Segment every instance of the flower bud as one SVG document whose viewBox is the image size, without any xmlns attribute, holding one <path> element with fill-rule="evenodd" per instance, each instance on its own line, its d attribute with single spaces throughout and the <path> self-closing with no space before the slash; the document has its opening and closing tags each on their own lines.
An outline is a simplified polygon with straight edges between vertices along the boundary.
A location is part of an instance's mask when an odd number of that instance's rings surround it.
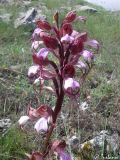
<svg viewBox="0 0 120 160">
<path fill-rule="evenodd" d="M 73 65 L 69 64 L 65 65 L 64 69 L 63 67 L 62 77 L 65 78 L 70 78 L 74 77 L 75 73 L 75 69 Z"/>
<path fill-rule="evenodd" d="M 38 20 L 36 23 L 38 28 L 42 29 L 43 30 L 51 30 L 51 26 L 47 21 L 43 20 Z"/>
<path fill-rule="evenodd" d="M 72 11 L 68 13 L 66 14 L 68 15 L 66 15 L 64 20 L 69 23 L 73 22 L 76 18 L 76 11 Z"/>
<path fill-rule="evenodd" d="M 76 38 L 71 46 L 71 54 L 75 55 L 76 54 L 77 54 L 82 51 L 84 47 L 83 42 L 80 38 Z"/>
<path fill-rule="evenodd" d="M 48 35 L 44 35 L 43 34 L 42 39 L 47 48 L 54 49 L 56 49 L 58 46 L 58 42 L 56 38 Z"/>
<path fill-rule="evenodd" d="M 72 31 L 73 31 L 72 26 L 70 23 L 65 23 L 64 25 L 63 23 L 62 30 L 64 36 L 66 34 L 71 35 Z"/>
</svg>

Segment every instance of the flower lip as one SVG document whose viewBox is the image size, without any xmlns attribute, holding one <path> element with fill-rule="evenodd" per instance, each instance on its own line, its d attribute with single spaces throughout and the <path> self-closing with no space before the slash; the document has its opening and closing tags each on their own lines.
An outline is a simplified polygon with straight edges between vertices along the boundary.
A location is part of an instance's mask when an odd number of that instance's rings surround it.
<svg viewBox="0 0 120 160">
<path fill-rule="evenodd" d="M 37 50 L 42 43 L 43 45 L 43 42 L 41 41 L 33 41 L 32 44 L 31 48 L 35 50 Z"/>
<path fill-rule="evenodd" d="M 93 58 L 94 60 L 94 56 L 93 52 L 86 50 L 85 49 L 82 53 L 82 58 L 83 56 L 84 60 L 90 62 Z"/>
<path fill-rule="evenodd" d="M 41 118 L 35 123 L 34 128 L 37 132 L 37 133 L 41 132 L 45 131 L 43 132 L 47 132 L 48 128 L 48 119 L 47 119 L 43 117 Z"/>
<path fill-rule="evenodd" d="M 74 29 L 71 35 L 73 38 L 76 38 L 79 34 L 80 33 L 75 30 Z"/>
<path fill-rule="evenodd" d="M 37 53 L 33 53 L 32 58 L 33 56 L 33 61 L 35 64 L 42 65 L 48 65 L 48 61 L 49 63 L 48 58 L 49 57 L 47 57 L 50 50 L 46 48 L 44 48 L 40 49 Z"/>
<path fill-rule="evenodd" d="M 59 155 L 60 160 L 72 160 L 71 156 L 66 152 L 64 151 L 62 151 Z"/>
<path fill-rule="evenodd" d="M 64 44 L 64 42 L 68 43 L 72 43 L 74 40 L 74 38 L 73 37 L 68 35 L 67 33 L 66 35 L 61 38 L 61 42 L 63 42 Z"/>
<path fill-rule="evenodd" d="M 32 35 L 32 39 L 37 41 L 40 40 L 40 34 L 43 30 L 39 28 L 36 28 L 33 33 Z"/>
<path fill-rule="evenodd" d="M 52 143 L 52 147 L 51 148 L 53 152 L 57 153 L 57 154 L 60 159 L 61 160 L 71 160 L 71 156 L 66 152 L 65 153 L 66 142 L 63 140 L 59 141 L 61 140 L 56 140 Z"/>
<path fill-rule="evenodd" d="M 64 88 L 66 93 L 71 96 L 74 96 L 78 94 L 80 90 L 80 86 L 79 83 L 72 78 L 68 78 L 64 80 Z"/>
<path fill-rule="evenodd" d="M 77 67 L 82 69 L 86 69 L 86 67 L 87 67 L 85 63 L 81 61 L 77 61 L 79 62 L 76 64 Z"/>
<path fill-rule="evenodd" d="M 40 70 L 40 69 L 39 65 L 36 65 L 29 67 L 28 72 L 27 74 L 29 78 L 32 78 L 37 75 Z"/>
</svg>

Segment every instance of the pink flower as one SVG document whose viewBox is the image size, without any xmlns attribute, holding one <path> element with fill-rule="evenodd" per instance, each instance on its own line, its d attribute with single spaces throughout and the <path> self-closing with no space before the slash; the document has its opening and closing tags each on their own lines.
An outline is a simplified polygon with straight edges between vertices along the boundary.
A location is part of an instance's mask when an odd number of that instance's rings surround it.
<svg viewBox="0 0 120 160">
<path fill-rule="evenodd" d="M 88 45 L 93 48 L 94 48 L 98 50 L 100 46 L 99 42 L 93 39 L 94 40 L 89 40 L 85 43 Z"/>
<path fill-rule="evenodd" d="M 73 38 L 76 38 L 80 33 L 75 30 L 74 29 L 71 35 Z"/>
<path fill-rule="evenodd" d="M 27 113 L 30 118 L 33 119 L 38 118 L 40 116 L 37 112 L 35 108 L 33 108 L 30 106 L 28 106 L 28 111 L 27 112 L 29 113 Z"/>
<path fill-rule="evenodd" d="M 42 41 L 33 41 L 32 44 L 32 49 L 37 50 L 39 48 L 40 44 L 44 44 L 43 43 Z"/>
<path fill-rule="evenodd" d="M 69 44 L 73 42 L 74 40 L 74 38 L 73 37 L 68 35 L 67 33 L 66 35 L 61 38 L 61 42 L 65 43 L 69 43 Z"/>
<path fill-rule="evenodd" d="M 67 94 L 72 96 L 73 95 L 77 95 L 79 93 L 80 87 L 79 83 L 72 78 L 68 78 L 64 80 L 64 89 Z"/>
<path fill-rule="evenodd" d="M 60 160 L 72 160 L 70 155 L 65 151 L 66 144 L 65 141 L 63 141 L 55 140 L 52 144 L 52 148 L 53 152 L 57 153 L 58 156 Z"/>
<path fill-rule="evenodd" d="M 32 35 L 32 39 L 36 41 L 39 41 L 40 39 L 40 33 L 44 30 L 39 29 L 41 28 L 36 28 L 33 33 Z"/>
<path fill-rule="evenodd" d="M 85 49 L 82 53 L 82 57 L 83 57 L 85 61 L 91 62 L 92 59 L 94 59 L 94 56 L 93 52 L 86 50 Z"/>
<path fill-rule="evenodd" d="M 36 64 L 41 65 L 47 65 L 48 63 L 48 56 L 47 58 L 49 51 L 50 53 L 50 50 L 46 48 L 43 48 L 39 50 L 39 53 L 38 51 L 35 55 L 35 52 L 32 56 L 33 58 L 33 62 Z"/>
<path fill-rule="evenodd" d="M 34 127 L 34 129 L 38 132 L 36 133 L 43 132 L 41 131 L 47 132 L 49 127 L 49 124 L 52 123 L 53 111 L 49 106 L 45 105 L 42 105 L 36 109 L 36 113 L 40 116 L 43 117 L 39 119 L 36 123 Z"/>
<path fill-rule="evenodd" d="M 87 68 L 86 64 L 81 61 L 77 61 L 79 62 L 75 65 L 79 68 L 85 73 L 85 72 Z"/>
<path fill-rule="evenodd" d="M 72 160 L 71 156 L 66 152 L 65 151 L 61 151 L 61 153 L 59 155 L 60 160 Z"/>
<path fill-rule="evenodd" d="M 69 23 L 73 22 L 76 18 L 76 11 L 71 11 L 68 13 L 67 14 L 65 17 L 64 21 L 68 23 Z"/>
</svg>

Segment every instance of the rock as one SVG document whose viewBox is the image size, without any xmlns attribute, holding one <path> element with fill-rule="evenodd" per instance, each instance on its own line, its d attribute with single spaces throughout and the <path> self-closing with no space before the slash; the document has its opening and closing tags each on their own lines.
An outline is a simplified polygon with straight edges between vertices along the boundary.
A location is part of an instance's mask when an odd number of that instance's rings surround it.
<svg viewBox="0 0 120 160">
<path fill-rule="evenodd" d="M 31 23 L 34 19 L 37 13 L 38 12 L 34 9 L 36 8 L 32 8 L 30 9 L 25 13 L 19 13 L 21 14 L 19 18 L 16 19 L 14 23 L 14 27 L 17 28 L 20 26 L 25 25 Z"/>
<path fill-rule="evenodd" d="M 16 19 L 14 23 L 14 27 L 17 28 L 20 26 L 26 25 L 30 26 L 34 28 L 34 23 L 36 19 L 45 19 L 45 16 L 41 14 L 41 11 L 37 11 L 35 8 L 31 8 L 25 13 L 20 13 L 20 14 L 19 18 Z"/>
<path fill-rule="evenodd" d="M 7 23 L 9 23 L 11 19 L 11 14 L 7 13 L 0 15 L 0 21 Z"/>
<path fill-rule="evenodd" d="M 84 11 L 92 13 L 96 13 L 97 11 L 95 8 L 88 6 L 77 5 L 73 8 L 77 11 Z"/>
<path fill-rule="evenodd" d="M 0 132 L 4 133 L 9 127 L 10 129 L 11 124 L 11 120 L 9 119 L 1 119 L 0 122 Z"/>
<path fill-rule="evenodd" d="M 72 136 L 69 140 L 69 143 L 72 149 L 75 150 L 79 148 L 79 140 L 76 136 Z"/>
<path fill-rule="evenodd" d="M 14 2 L 14 0 L 0 0 L 0 4 L 13 4 Z"/>
<path fill-rule="evenodd" d="M 27 6 L 31 4 L 31 0 L 24 0 L 23 3 L 26 7 Z"/>
<path fill-rule="evenodd" d="M 79 107 L 82 111 L 84 111 L 88 109 L 89 107 L 88 108 L 88 104 L 85 100 L 85 102 L 82 102 Z"/>
<path fill-rule="evenodd" d="M 107 144 L 107 147 L 106 145 L 107 152 L 112 151 L 116 152 L 118 150 L 119 146 L 119 137 L 117 133 L 110 135 L 108 131 L 104 130 L 102 131 L 94 138 L 88 141 L 83 143 L 83 144 L 80 145 L 81 149 L 83 148 L 85 144 L 89 142 L 90 144 L 91 142 L 92 146 L 96 148 L 97 147 L 103 147 L 106 140 Z"/>
</svg>

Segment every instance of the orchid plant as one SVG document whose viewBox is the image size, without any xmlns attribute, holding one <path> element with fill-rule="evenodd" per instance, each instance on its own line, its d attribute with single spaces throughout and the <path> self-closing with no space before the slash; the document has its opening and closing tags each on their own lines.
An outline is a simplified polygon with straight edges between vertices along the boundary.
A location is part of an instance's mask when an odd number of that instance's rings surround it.
<svg viewBox="0 0 120 160">
<path fill-rule="evenodd" d="M 51 140 L 51 136 L 56 125 L 56 121 L 62 107 L 65 95 L 72 99 L 80 97 L 80 89 L 93 66 L 95 57 L 95 53 L 97 53 L 99 48 L 99 44 L 95 39 L 90 39 L 87 32 L 79 32 L 73 29 L 73 23 L 77 21 L 84 23 L 86 22 L 86 17 L 82 16 L 77 16 L 76 11 L 71 11 L 66 15 L 61 24 L 59 20 L 59 15 L 57 11 L 54 17 L 54 22 L 52 25 L 45 20 L 36 20 L 36 27 L 37 27 L 34 31 L 32 35 L 32 56 L 33 64 L 28 70 L 28 76 L 31 82 L 35 85 L 39 82 L 40 86 L 40 90 L 46 90 L 56 95 L 56 102 L 54 110 L 47 104 L 41 105 L 36 109 L 29 106 L 28 110 L 27 115 L 20 117 L 19 122 L 20 127 L 23 129 L 28 120 L 35 122 L 34 128 L 38 134 L 39 133 L 44 132 L 46 136 L 45 146 L 43 147 L 43 151 L 36 151 L 29 155 L 28 156 L 30 160 L 41 160 L 45 159 L 50 151 L 57 154 L 58 159 L 63 160 L 70 160 L 72 159 L 69 153 L 65 150 L 66 146 L 66 142 L 62 140 Z M 53 86 L 45 86 L 44 80 L 50 80 L 53 82 Z M 80 77 L 77 77 L 78 80 L 75 80 L 77 70 L 81 71 Z M 53 59 L 51 61 L 48 55 L 52 55 Z"/>
</svg>

